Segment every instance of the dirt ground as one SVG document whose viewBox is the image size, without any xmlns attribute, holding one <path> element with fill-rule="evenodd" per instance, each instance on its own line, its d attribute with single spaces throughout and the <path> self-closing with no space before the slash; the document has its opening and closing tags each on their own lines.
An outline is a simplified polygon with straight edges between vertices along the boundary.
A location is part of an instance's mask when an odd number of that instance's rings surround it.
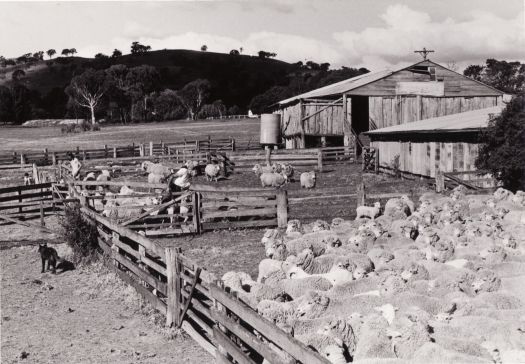
<svg viewBox="0 0 525 364">
<path fill-rule="evenodd" d="M 127 286 L 116 276 L 100 264 L 54 275 L 50 273 L 40 274 L 41 265 L 36 246 L 25 246 L 0 251 L 1 283 L 1 363 L 7 363 L 160 363 L 210 363 L 213 359 L 190 338 L 173 330 L 163 329 L 163 317 L 152 314 L 132 288 Z M 67 255 L 67 248 L 63 244 L 55 246 L 61 256 Z"/>
</svg>

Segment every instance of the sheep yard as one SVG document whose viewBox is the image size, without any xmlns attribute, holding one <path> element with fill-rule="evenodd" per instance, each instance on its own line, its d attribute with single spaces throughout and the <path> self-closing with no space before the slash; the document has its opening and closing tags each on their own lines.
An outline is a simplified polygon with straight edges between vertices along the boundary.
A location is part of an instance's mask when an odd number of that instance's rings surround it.
<svg viewBox="0 0 525 364">
<path fill-rule="evenodd" d="M 171 194 L 167 203 L 163 199 L 165 180 L 150 182 L 153 167 L 177 172 L 183 162 L 170 155 L 85 160 L 80 181 L 72 180 L 64 163 L 32 170 L 38 179 L 47 170 L 66 183 L 49 183 L 53 202 L 65 204 L 78 204 L 84 217 L 97 227 L 99 246 L 109 261 L 110 271 L 97 265 L 55 275 L 40 274 L 37 247 L 28 246 L 2 250 L 2 356 L 9 362 L 20 362 L 25 357 L 35 362 L 60 362 L 68 355 L 78 362 L 210 362 L 215 355 L 217 362 L 262 362 L 343 363 L 520 363 L 525 356 L 525 262 L 524 254 L 525 193 L 500 190 L 474 194 L 462 186 L 438 194 L 433 191 L 433 181 L 420 179 L 396 179 L 384 174 L 365 173 L 355 160 L 311 164 L 304 155 L 287 155 L 289 165 L 296 163 L 293 178 L 279 188 L 261 186 L 262 177 L 238 161 L 257 159 L 260 152 L 240 152 L 227 154 L 238 163 L 233 170 L 210 181 L 208 172 L 192 174 L 190 191 Z M 49 237 L 36 234 L 33 228 L 1 223 L 0 232 L 24 246 Z M 156 206 L 172 206 L 174 202 L 188 200 L 185 213 L 180 205 L 178 212 L 154 211 Z M 176 331 L 160 328 L 162 322 L 180 326 L 194 341 L 180 334 L 167 341 Z M 315 171 L 315 188 L 303 188 L 302 172 Z M 70 348 L 58 348 L 56 337 L 72 337 Z M 45 216 L 47 229 L 57 230 L 56 215 Z M 9 185 L 22 178 L 21 168 L 5 179 Z M 131 205 L 108 205 L 111 199 L 130 199 Z M 44 332 L 34 325 L 56 318 Z M 84 329 L 79 327 L 98 311 L 103 312 Z M 200 166 L 210 165 L 210 154 L 203 158 L 197 153 Z M 96 182 L 89 173 L 105 177 L 100 171 L 108 171 L 107 179 Z M 66 246 L 58 243 L 59 255 L 68 257 Z M 0 201 L 24 199 L 6 194 Z M 112 210 L 125 211 L 125 216 L 112 215 Z M 206 209 L 211 206 L 220 207 L 210 215 Z M 131 212 L 138 200 L 142 209 Z M 273 219 L 261 220 L 259 215 L 271 215 Z M 112 338 L 102 344 L 96 337 Z M 279 206 L 284 197 L 285 215 Z M 103 347 L 90 357 L 94 347 Z M 166 316 L 152 314 L 154 308 Z M 223 196 L 212 201 L 208 195 Z M 264 203 L 254 209 L 255 200 Z M 204 229 L 206 223 L 217 228 Z"/>
</svg>

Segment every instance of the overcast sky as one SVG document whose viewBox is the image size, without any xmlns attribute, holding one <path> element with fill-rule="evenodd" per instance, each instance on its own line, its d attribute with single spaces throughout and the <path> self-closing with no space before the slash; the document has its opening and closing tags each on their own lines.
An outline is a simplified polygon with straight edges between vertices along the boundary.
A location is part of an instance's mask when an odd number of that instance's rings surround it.
<svg viewBox="0 0 525 364">
<path fill-rule="evenodd" d="M 115 47 L 128 54 L 131 42 L 137 40 L 155 49 L 199 49 L 205 43 L 210 51 L 225 52 L 242 47 L 244 54 L 255 54 L 260 50 L 275 52 L 278 59 L 292 62 L 309 60 L 332 63 L 332 68 L 343 66 L 363 66 L 374 69 L 413 63 L 421 58 L 412 52 L 424 46 L 436 50 L 431 59 L 446 65 L 454 60 L 462 69 L 466 64 L 482 63 L 488 58 L 525 61 L 525 0 L 289 0 L 241 0 L 237 1 L 111 2 L 0 2 L 0 56 L 13 57 L 29 52 L 54 48 L 59 54 L 63 48 L 76 48 L 79 56 L 92 57 L 99 52 L 110 54 Z"/>
</svg>

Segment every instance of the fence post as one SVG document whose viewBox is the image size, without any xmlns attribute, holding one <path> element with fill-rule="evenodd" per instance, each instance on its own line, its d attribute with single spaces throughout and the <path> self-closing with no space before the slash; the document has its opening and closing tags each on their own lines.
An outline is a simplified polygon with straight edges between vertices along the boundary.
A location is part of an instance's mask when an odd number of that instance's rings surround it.
<svg viewBox="0 0 525 364">
<path fill-rule="evenodd" d="M 105 143 L 104 148 L 104 155 L 107 160 L 108 157 L 108 147 Z"/>
<path fill-rule="evenodd" d="M 48 157 L 48 150 L 46 147 L 44 150 L 44 155 L 45 165 L 48 165 L 49 164 Z"/>
<path fill-rule="evenodd" d="M 153 143 L 154 142 L 150 141 L 149 150 L 150 148 L 149 155 L 152 156 L 154 155 L 154 150 Z"/>
<path fill-rule="evenodd" d="M 436 172 L 435 180 L 435 184 L 436 192 L 439 193 L 443 192 L 445 188 L 444 187 L 444 174 L 441 170 L 437 169 Z"/>
<path fill-rule="evenodd" d="M 285 190 L 278 190 L 276 194 L 277 213 L 277 217 L 278 227 L 280 228 L 284 228 L 287 226 L 288 220 L 288 206 L 287 191 Z"/>
<path fill-rule="evenodd" d="M 87 154 L 85 150 L 83 150 L 82 153 L 83 157 L 83 161 L 86 161 L 87 157 Z"/>
<path fill-rule="evenodd" d="M 142 142 L 139 146 L 139 153 L 140 157 L 144 157 L 145 155 L 145 147 L 143 143 Z"/>
<path fill-rule="evenodd" d="M 235 143 L 235 139 L 232 137 L 230 137 L 231 141 L 231 151 L 235 151 L 236 147 Z"/>
<path fill-rule="evenodd" d="M 266 165 L 269 166 L 271 165 L 271 149 L 266 144 L 265 149 L 265 155 Z"/>
<path fill-rule="evenodd" d="M 195 233 L 199 234 L 201 233 L 200 214 L 200 194 L 197 192 L 193 192 L 193 207 L 192 209 L 194 229 L 195 229 Z"/>
<path fill-rule="evenodd" d="M 15 152 L 13 152 L 13 164 L 16 164 L 17 158 L 18 160 L 17 156 L 17 153 Z"/>
<path fill-rule="evenodd" d="M 19 213 L 23 213 L 22 212 L 23 209 L 21 205 L 23 200 L 22 199 L 22 191 L 20 187 L 21 186 L 18 186 L 17 191 L 19 206 Z"/>
<path fill-rule="evenodd" d="M 52 152 L 52 165 L 55 166 L 57 165 L 57 157 L 56 152 Z"/>
<path fill-rule="evenodd" d="M 323 170 L 323 154 L 322 149 L 319 149 L 318 152 L 318 157 L 317 155 L 318 163 L 318 168 L 319 172 L 322 172 Z"/>
<path fill-rule="evenodd" d="M 120 235 L 117 233 L 113 231 L 112 234 L 111 240 L 112 244 L 111 247 L 113 258 L 117 255 L 119 254 L 119 249 L 117 243 L 120 239 Z M 120 263 L 118 263 L 118 261 L 114 259 L 113 261 L 114 265 L 116 268 L 120 268 Z"/>
<path fill-rule="evenodd" d="M 361 206 L 365 206 L 366 198 L 365 184 L 362 180 L 361 182 L 358 186 L 357 193 L 357 207 Z"/>
<path fill-rule="evenodd" d="M 113 158 L 117 158 L 117 147 L 113 147 Z"/>
<path fill-rule="evenodd" d="M 375 148 L 374 159 L 375 157 L 374 163 L 375 161 L 374 168 L 376 174 L 379 173 L 379 149 L 377 148 Z"/>
<path fill-rule="evenodd" d="M 161 139 L 161 154 L 163 155 L 167 154 L 165 150 L 165 145 L 163 141 Z"/>
<path fill-rule="evenodd" d="M 180 269 L 179 256 L 180 248 L 172 247 L 166 247 L 165 250 L 167 273 L 167 305 L 166 326 L 170 327 L 174 324 L 178 324 L 180 311 L 180 291 L 181 287 L 180 282 Z"/>
<path fill-rule="evenodd" d="M 43 228 L 45 226 L 44 215 L 43 202 L 41 199 L 40 204 L 40 223 Z M 42 187 L 40 190 L 43 195 L 43 191 Z M 43 196 L 39 197 L 42 198 L 42 197 Z"/>
<path fill-rule="evenodd" d="M 21 165 L 25 164 L 25 157 L 23 153 L 21 153 L 20 156 L 20 161 Z"/>
</svg>

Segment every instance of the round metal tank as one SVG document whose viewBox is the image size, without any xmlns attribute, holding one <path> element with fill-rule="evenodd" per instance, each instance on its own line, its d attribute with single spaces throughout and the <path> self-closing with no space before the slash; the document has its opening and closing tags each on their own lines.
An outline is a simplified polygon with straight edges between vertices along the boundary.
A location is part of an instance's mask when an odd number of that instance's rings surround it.
<svg viewBox="0 0 525 364">
<path fill-rule="evenodd" d="M 281 114 L 262 114 L 261 117 L 260 143 L 261 144 L 280 144 L 281 140 L 280 139 L 280 122 Z"/>
</svg>

